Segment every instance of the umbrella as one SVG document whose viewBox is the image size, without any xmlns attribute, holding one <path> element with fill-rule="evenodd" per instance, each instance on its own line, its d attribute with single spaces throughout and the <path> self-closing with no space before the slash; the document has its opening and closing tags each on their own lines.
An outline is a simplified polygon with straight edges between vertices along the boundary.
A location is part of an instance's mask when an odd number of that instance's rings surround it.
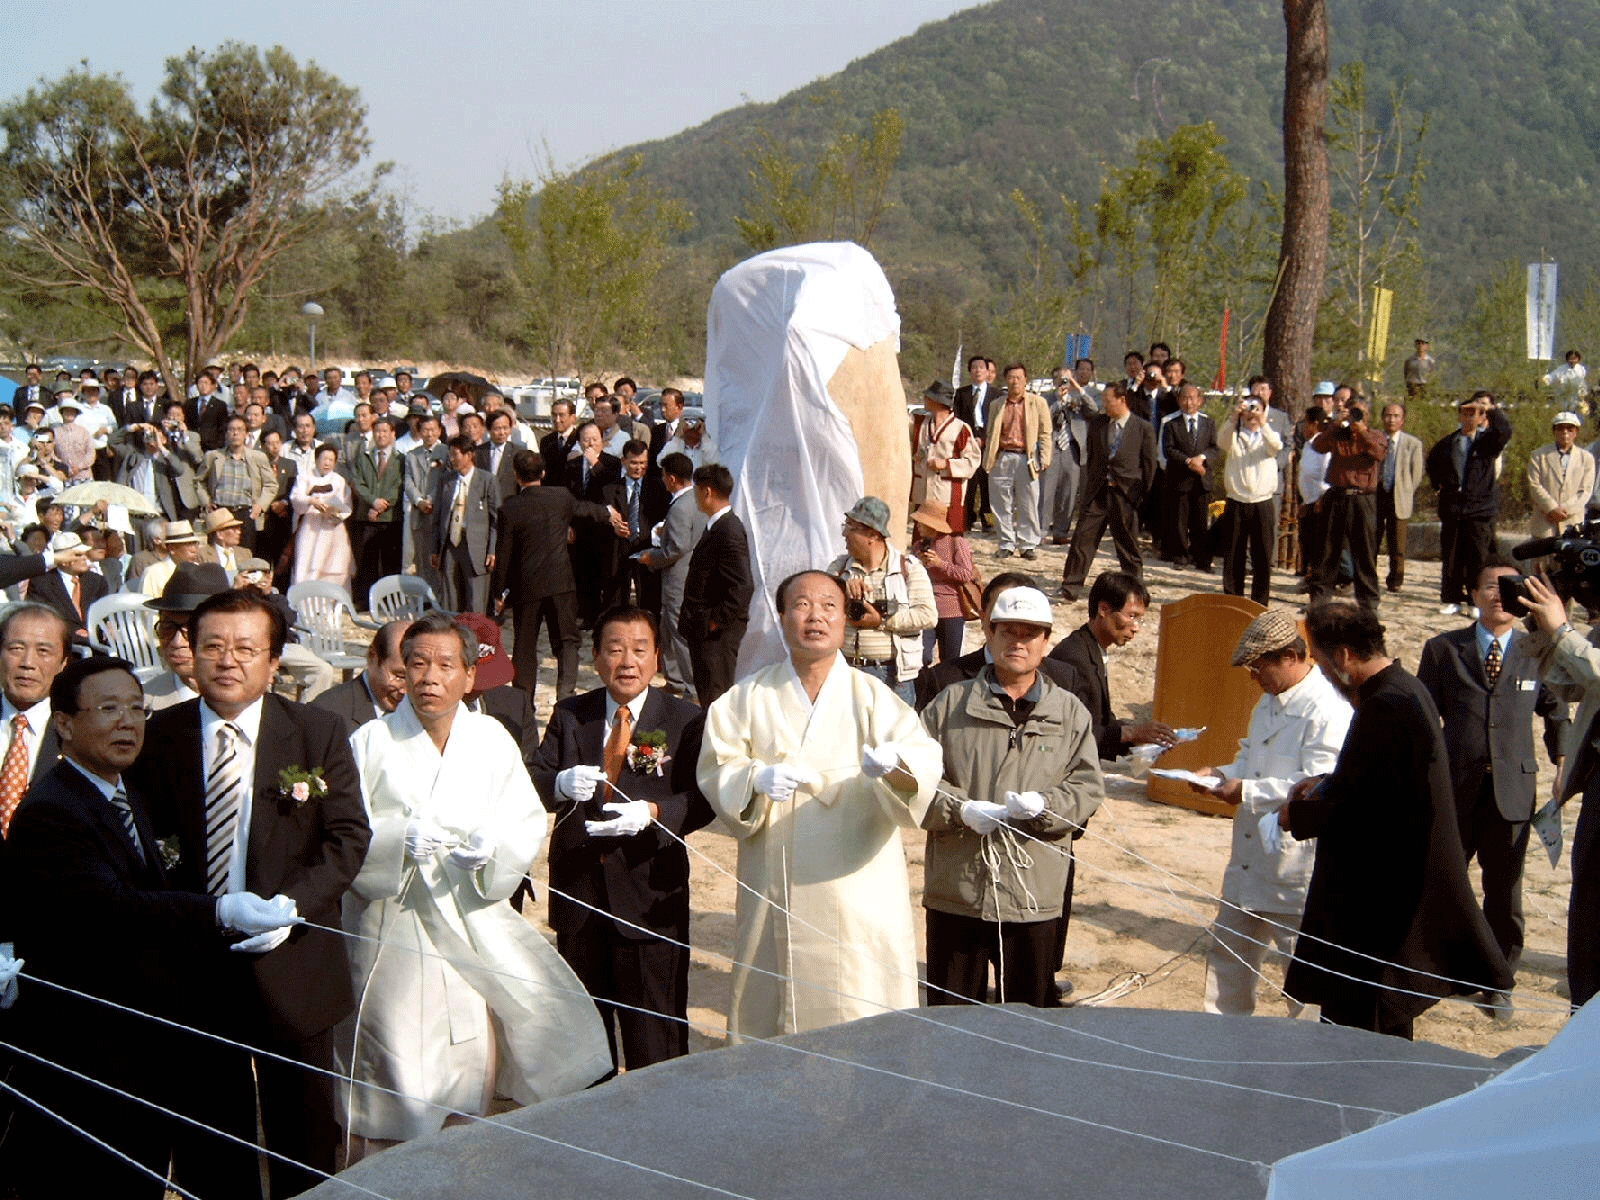
<svg viewBox="0 0 1600 1200">
<path fill-rule="evenodd" d="M 530 1195 L 701 1200 L 719 1194 L 672 1177 L 763 1200 L 985 1195 L 1094 1200 L 1123 1196 L 1152 1200 L 1260 1199 L 1267 1188 L 1263 1165 L 1371 1125 L 1382 1113 L 1408 1113 L 1474 1088 L 1502 1064 L 1458 1051 L 1315 1022 L 1125 1009 L 1020 1010 L 962 1006 L 889 1014 L 779 1040 L 788 1047 L 753 1042 L 655 1064 L 588 1090 L 390 1148 L 307 1193 L 307 1200 L 344 1200 L 356 1186 L 398 1200 L 449 1195 L 466 1200 L 519 1200 Z"/>
<path fill-rule="evenodd" d="M 486 392 L 499 391 L 498 386 L 482 376 L 468 372 L 459 371 L 445 373 L 431 377 L 428 381 L 428 390 L 435 396 L 441 395 L 447 389 L 465 397 L 476 408 L 478 399 Z"/>
<path fill-rule="evenodd" d="M 63 504 L 90 507 L 103 501 L 109 504 L 125 507 L 130 514 L 148 516 L 162 516 L 160 509 L 152 504 L 140 493 L 129 487 L 105 481 L 96 481 L 75 485 L 60 494 L 56 499 Z"/>
</svg>

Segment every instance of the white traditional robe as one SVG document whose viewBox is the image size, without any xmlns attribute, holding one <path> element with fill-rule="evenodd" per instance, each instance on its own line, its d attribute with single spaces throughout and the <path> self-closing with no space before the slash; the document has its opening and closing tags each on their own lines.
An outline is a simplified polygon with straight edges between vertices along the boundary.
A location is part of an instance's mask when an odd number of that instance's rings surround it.
<svg viewBox="0 0 1600 1200">
<path fill-rule="evenodd" d="M 441 756 L 406 699 L 393 713 L 359 728 L 351 738 L 373 834 L 365 864 L 344 901 L 344 928 L 385 944 L 352 940 L 351 951 L 359 1004 L 345 1068 L 355 1079 L 348 1091 L 350 1133 L 398 1141 L 437 1131 L 450 1111 L 483 1113 L 489 1062 L 498 1064 L 495 1091 L 525 1104 L 583 1089 L 612 1069 L 605 1034 L 591 998 L 551 945 L 506 902 L 538 853 L 548 821 L 514 741 L 496 719 L 459 708 Z M 497 839 L 493 859 L 471 872 L 449 862 L 447 851 L 421 865 L 405 856 L 406 825 L 420 816 L 466 839 L 483 828 Z M 360 1087 L 365 1081 L 402 1092 L 409 1100 Z"/>
<path fill-rule="evenodd" d="M 900 828 L 918 828 L 942 773 L 942 752 L 910 709 L 878 680 L 848 666 L 839 655 L 812 705 L 789 659 L 745 677 L 709 708 L 697 773 L 701 787 L 726 826 L 739 838 L 738 878 L 770 903 L 739 889 L 729 1026 L 735 1040 L 809 1030 L 918 1005 L 917 960 L 913 913 Z M 801 787 L 790 802 L 776 803 L 754 790 L 754 774 L 761 765 L 782 762 L 810 768 L 822 776 L 822 788 Z M 862 774 L 862 747 L 898 742 L 903 765 L 918 781 L 914 796 Z"/>
</svg>

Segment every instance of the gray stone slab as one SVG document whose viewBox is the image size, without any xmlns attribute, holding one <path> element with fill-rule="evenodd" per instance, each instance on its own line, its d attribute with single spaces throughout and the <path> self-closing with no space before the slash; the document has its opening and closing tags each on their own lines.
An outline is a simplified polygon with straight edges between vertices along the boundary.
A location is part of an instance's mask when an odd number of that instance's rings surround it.
<svg viewBox="0 0 1600 1200">
<path fill-rule="evenodd" d="M 1267 1175 L 1257 1166 L 1369 1127 L 1383 1118 L 1364 1109 L 1403 1114 L 1471 1089 L 1501 1065 L 1463 1052 L 1304 1021 L 1128 1009 L 1013 1010 L 950 1008 L 891 1014 L 790 1038 L 705 1052 L 623 1076 L 596 1089 L 432 1136 L 383 1152 L 308 1194 L 317 1198 L 350 1197 L 344 1178 L 389 1198 L 691 1198 L 726 1193 L 763 1200 L 998 1195 L 1093 1200 L 1115 1195 L 1154 1200 L 1265 1196 Z M 1281 1096 L 1217 1086 L 1215 1081 L 1277 1091 Z M 625 1164 L 629 1162 L 706 1186 L 677 1182 Z M 1219 1060 L 1215 1065 L 1173 1061 L 1162 1054 Z"/>
</svg>

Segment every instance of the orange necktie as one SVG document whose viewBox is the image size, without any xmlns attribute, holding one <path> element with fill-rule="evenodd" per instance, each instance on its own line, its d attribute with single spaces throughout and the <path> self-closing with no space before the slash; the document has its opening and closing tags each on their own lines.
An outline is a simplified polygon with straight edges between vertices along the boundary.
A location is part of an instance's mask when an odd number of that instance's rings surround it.
<svg viewBox="0 0 1600 1200">
<path fill-rule="evenodd" d="M 625 705 L 618 709 L 612 728 L 604 749 L 602 766 L 608 780 L 614 784 L 620 776 L 630 739 L 632 719 L 631 709 Z M 614 793 L 614 789 L 608 788 L 607 800 L 609 801 Z"/>
<path fill-rule="evenodd" d="M 29 724 L 25 715 L 20 712 L 13 717 L 11 742 L 0 765 L 0 837 L 7 836 L 12 818 L 28 788 L 28 749 L 26 740 Z"/>
</svg>

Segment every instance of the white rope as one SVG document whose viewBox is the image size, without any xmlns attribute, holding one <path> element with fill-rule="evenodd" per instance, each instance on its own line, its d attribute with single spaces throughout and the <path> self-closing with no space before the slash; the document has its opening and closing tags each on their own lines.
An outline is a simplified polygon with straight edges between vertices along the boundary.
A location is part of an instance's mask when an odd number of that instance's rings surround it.
<svg viewBox="0 0 1600 1200">
<path fill-rule="evenodd" d="M 450 1107 L 371 1082 L 363 1082 L 358 1086 L 418 1104 L 564 1149 L 737 1200 L 756 1200 L 749 1196 L 585 1147 L 569 1143 L 476 1114 L 464 1113 Z M 149 1020 L 176 1030 L 339 1081 L 345 1078 L 341 1073 L 259 1047 L 233 1040 L 200 1028 L 185 1025 L 162 1016 L 72 988 L 54 981 L 37 977 L 24 971 L 18 976 L 51 989 L 99 1004 L 117 1011 Z"/>
<path fill-rule="evenodd" d="M 302 1162 L 237 1135 L 210 1125 L 130 1092 L 0 1039 L 0 1049 L 6 1049 L 60 1072 L 197 1128 L 319 1176 L 326 1181 L 334 1180 L 346 1187 L 381 1200 L 392 1200 L 384 1194 L 335 1176 L 334 1174 Z M 76 1126 L 71 1126 L 78 1132 L 104 1146 L 99 1140 Z M 128 1158 L 112 1147 L 105 1146 L 121 1157 Z"/>
</svg>

